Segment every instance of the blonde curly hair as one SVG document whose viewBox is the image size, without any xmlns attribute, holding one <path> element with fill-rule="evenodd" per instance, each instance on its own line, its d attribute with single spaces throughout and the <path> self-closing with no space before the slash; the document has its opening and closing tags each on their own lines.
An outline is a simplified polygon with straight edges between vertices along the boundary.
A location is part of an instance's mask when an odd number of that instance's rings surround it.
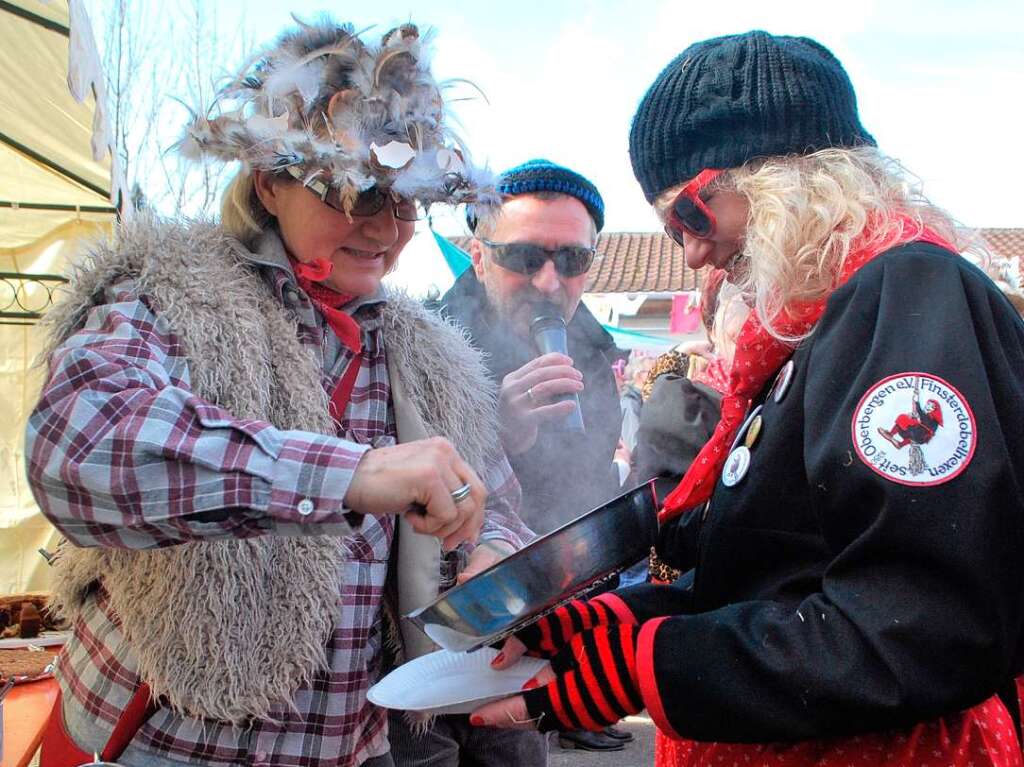
<svg viewBox="0 0 1024 767">
<path fill-rule="evenodd" d="M 771 334 L 793 343 L 801 338 L 784 336 L 772 323 L 786 305 L 825 298 L 832 290 L 851 249 L 880 244 L 910 224 L 917 233 L 927 227 L 958 247 L 970 246 L 947 213 L 932 205 L 921 193 L 918 182 L 894 160 L 885 156 L 875 146 L 850 149 L 826 149 L 808 155 L 762 158 L 726 172 L 715 181 L 708 191 L 733 191 L 743 196 L 750 205 L 743 246 L 744 264 L 729 275 Z M 681 186 L 660 195 L 657 204 L 672 198 Z"/>
</svg>

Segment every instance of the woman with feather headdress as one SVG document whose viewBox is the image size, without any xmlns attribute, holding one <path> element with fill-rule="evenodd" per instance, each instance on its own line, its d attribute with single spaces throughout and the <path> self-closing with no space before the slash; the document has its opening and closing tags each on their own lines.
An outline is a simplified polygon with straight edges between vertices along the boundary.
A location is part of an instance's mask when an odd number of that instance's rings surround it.
<svg viewBox="0 0 1024 767">
<path fill-rule="evenodd" d="M 427 67 L 428 42 L 414 25 L 401 26 L 374 44 L 327 18 L 286 33 L 221 90 L 216 103 L 193 117 L 180 146 L 186 156 L 241 163 L 224 197 L 220 223 L 139 220 L 121 227 L 114 242 L 96 245 L 73 278 L 67 299 L 50 314 L 49 378 L 28 427 L 29 478 L 38 503 L 68 539 L 56 561 L 54 607 L 68 617 L 75 630 L 57 665 L 63 702 L 56 709 L 51 764 L 79 764 L 94 752 L 127 765 L 390 765 L 385 713 L 365 699 L 387 653 L 397 661 L 433 649 L 425 637 L 402 633 L 396 617 L 430 601 L 444 588 L 521 546 L 533 536 L 517 517 L 519 490 L 497 439 L 493 392 L 480 359 L 457 332 L 409 298 L 383 290 L 381 281 L 413 235 L 414 222 L 431 203 L 492 202 L 493 188 L 448 129 L 443 93 Z"/>
</svg>

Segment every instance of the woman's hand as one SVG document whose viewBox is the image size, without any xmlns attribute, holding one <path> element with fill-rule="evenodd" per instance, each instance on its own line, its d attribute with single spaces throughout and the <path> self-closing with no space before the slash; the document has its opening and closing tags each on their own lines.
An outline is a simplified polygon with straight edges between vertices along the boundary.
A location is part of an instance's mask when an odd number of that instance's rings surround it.
<svg viewBox="0 0 1024 767">
<path fill-rule="evenodd" d="M 674 350 L 684 354 L 696 355 L 709 362 L 714 361 L 717 357 L 712 343 L 708 341 L 692 341 L 678 344 Z"/>
<path fill-rule="evenodd" d="M 512 547 L 507 544 L 499 544 L 492 541 L 480 541 L 469 557 L 466 567 L 457 576 L 456 583 L 460 584 L 472 578 L 513 553 Z"/>
<path fill-rule="evenodd" d="M 474 726 L 493 726 L 502 728 L 525 729 L 536 729 L 537 722 L 530 720 L 524 697 L 520 695 L 489 703 L 474 711 L 470 721 Z M 498 670 L 506 669 L 516 664 L 529 648 L 515 636 L 511 636 L 504 643 L 499 654 L 492 662 L 492 667 Z M 556 677 L 551 667 L 547 666 L 526 683 L 523 690 L 545 685 Z"/>
<path fill-rule="evenodd" d="M 470 717 L 470 723 L 475 726 L 485 726 L 509 729 L 536 730 L 539 724 L 538 719 L 531 718 L 523 695 L 519 695 L 489 703 L 475 710 Z M 526 683 L 525 689 L 542 688 L 557 677 L 555 673 L 548 665 Z"/>
<path fill-rule="evenodd" d="M 613 594 L 605 593 L 589 600 L 576 599 L 559 607 L 533 623 L 519 630 L 505 642 L 500 653 L 492 662 L 492 666 L 499 670 L 509 667 L 527 652 L 535 657 L 551 659 L 579 633 L 592 627 L 622 622 L 635 623 L 635 619 L 622 601 Z"/>
<path fill-rule="evenodd" d="M 442 540 L 445 549 L 450 550 L 464 541 L 475 541 L 482 524 L 487 492 L 477 474 L 459 455 L 447 440 L 436 437 L 367 451 L 359 461 L 344 499 L 345 506 L 357 512 L 373 515 L 398 514 L 406 513 L 406 518 L 417 532 L 436 536 Z M 466 484 L 470 485 L 470 494 L 458 503 L 453 500 L 452 493 Z"/>
<path fill-rule="evenodd" d="M 535 728 L 541 731 L 582 729 L 597 731 L 643 709 L 644 704 L 640 691 L 637 672 L 636 649 L 639 627 L 634 624 L 619 623 L 611 625 L 599 625 L 574 635 L 567 645 L 555 654 L 550 663 L 523 686 L 524 694 L 484 705 L 473 712 L 469 721 L 474 725 L 507 728 Z"/>
</svg>

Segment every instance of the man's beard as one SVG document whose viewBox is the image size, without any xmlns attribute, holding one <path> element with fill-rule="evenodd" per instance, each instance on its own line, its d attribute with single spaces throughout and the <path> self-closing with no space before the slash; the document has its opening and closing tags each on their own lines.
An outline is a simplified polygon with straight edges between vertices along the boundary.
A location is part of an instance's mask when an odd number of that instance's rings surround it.
<svg viewBox="0 0 1024 767">
<path fill-rule="evenodd" d="M 495 306 L 495 311 L 499 320 L 515 335 L 526 340 L 531 340 L 530 327 L 533 320 L 541 311 L 542 307 L 549 307 L 553 305 L 557 308 L 560 315 L 568 322 L 564 315 L 563 304 L 538 295 L 516 301 L 510 306 L 506 304 Z"/>
</svg>

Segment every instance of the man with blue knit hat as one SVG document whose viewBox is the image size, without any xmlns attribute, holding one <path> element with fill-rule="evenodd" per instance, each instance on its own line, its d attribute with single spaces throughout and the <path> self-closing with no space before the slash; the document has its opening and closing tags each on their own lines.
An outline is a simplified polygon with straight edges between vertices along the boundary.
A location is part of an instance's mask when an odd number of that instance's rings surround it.
<svg viewBox="0 0 1024 767">
<path fill-rule="evenodd" d="M 473 344 L 487 353 L 490 373 L 501 385 L 502 437 L 524 491 L 522 519 L 538 533 L 548 532 L 616 494 L 619 485 L 612 461 L 620 430 L 620 412 L 612 368 L 617 350 L 611 337 L 580 302 L 594 257 L 597 235 L 604 223 L 604 203 L 595 185 L 576 172 L 546 160 L 532 160 L 502 173 L 497 186 L 504 199 L 500 209 L 488 216 L 467 216 L 475 235 L 470 246 L 473 268 L 463 273 L 441 302 L 446 313 L 469 332 Z M 543 306 L 555 306 L 567 325 L 568 357 L 554 353 L 540 355 L 530 336 L 530 324 Z M 561 398 L 574 393 L 579 398 L 585 434 L 563 429 L 564 418 L 576 408 L 575 403 Z M 565 485 L 566 476 L 580 479 L 577 487 Z"/>
<path fill-rule="evenodd" d="M 472 344 L 485 352 L 490 375 L 500 384 L 500 414 L 503 442 L 523 491 L 521 517 L 539 535 L 548 532 L 619 494 L 619 476 L 613 460 L 620 436 L 621 414 L 612 365 L 622 352 L 581 301 L 595 253 L 597 237 L 604 224 L 604 202 L 597 188 L 583 175 L 545 159 L 533 159 L 503 173 L 496 186 L 504 201 L 496 212 L 478 217 L 470 210 L 466 217 L 474 236 L 470 246 L 473 268 L 466 270 L 442 299 L 442 311 L 468 331 Z M 531 338 L 531 321 L 551 306 L 566 322 L 568 354 L 541 354 Z M 560 735 L 562 746 L 590 750 L 620 750 L 630 735 L 614 729 L 611 733 L 577 731 Z M 576 409 L 578 401 L 585 432 L 566 429 L 566 420 Z"/>
</svg>

